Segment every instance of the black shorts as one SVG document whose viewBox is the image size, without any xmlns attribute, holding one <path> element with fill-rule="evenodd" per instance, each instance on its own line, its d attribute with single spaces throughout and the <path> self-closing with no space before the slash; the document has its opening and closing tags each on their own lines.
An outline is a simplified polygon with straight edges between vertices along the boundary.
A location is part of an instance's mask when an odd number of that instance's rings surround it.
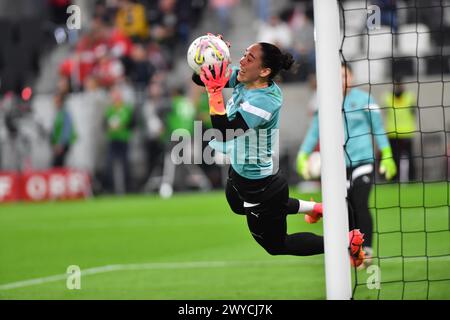
<svg viewBox="0 0 450 320">
<path fill-rule="evenodd" d="M 285 215 L 286 208 L 289 196 L 289 191 L 286 179 L 278 173 L 262 179 L 253 180 L 242 177 L 230 167 L 229 176 L 226 186 L 226 197 L 231 209 L 236 213 L 244 215 L 257 210 L 266 215 Z"/>
<path fill-rule="evenodd" d="M 287 214 L 290 213 L 298 212 L 298 200 L 289 198 L 289 190 L 287 182 L 285 178 L 279 174 L 273 175 L 263 179 L 255 180 L 244 179 L 231 169 L 227 183 L 226 190 L 226 196 L 231 209 L 238 214 L 246 215 L 247 224 L 250 232 L 255 240 L 260 245 L 271 255 L 290 255 L 303 256 L 323 253 L 323 238 L 314 234 L 306 233 L 287 234 Z M 288 204 L 294 201 L 294 206 Z"/>
</svg>

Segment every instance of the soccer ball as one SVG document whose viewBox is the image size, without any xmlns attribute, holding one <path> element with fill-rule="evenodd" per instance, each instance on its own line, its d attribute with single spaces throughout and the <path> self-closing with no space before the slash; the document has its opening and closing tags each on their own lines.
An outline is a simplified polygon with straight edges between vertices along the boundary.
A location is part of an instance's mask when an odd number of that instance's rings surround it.
<svg viewBox="0 0 450 320">
<path fill-rule="evenodd" d="M 321 173 L 321 163 L 320 152 L 316 151 L 315 151 L 309 156 L 308 163 L 309 172 L 312 178 L 315 179 L 320 177 Z"/>
<path fill-rule="evenodd" d="M 217 37 L 212 35 L 206 35 L 199 37 L 192 42 L 187 52 L 187 61 L 189 65 L 194 71 L 195 73 L 199 74 L 202 66 L 205 65 L 212 66 L 213 64 L 220 63 L 224 61 L 230 62 L 230 54 L 229 49 L 227 45 L 224 41 Z"/>
</svg>

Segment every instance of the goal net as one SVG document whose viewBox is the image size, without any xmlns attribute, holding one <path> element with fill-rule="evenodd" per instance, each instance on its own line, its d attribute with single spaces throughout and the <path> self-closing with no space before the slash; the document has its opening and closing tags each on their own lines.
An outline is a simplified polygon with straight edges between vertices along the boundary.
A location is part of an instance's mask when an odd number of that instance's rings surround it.
<svg viewBox="0 0 450 320">
<path fill-rule="evenodd" d="M 392 148 L 392 156 L 397 166 L 397 175 L 390 181 L 378 173 L 381 156 L 378 148 L 374 148 L 374 170 L 371 174 L 372 186 L 369 199 L 373 228 L 372 244 L 366 253 L 372 257 L 370 265 L 353 271 L 353 298 L 358 299 L 450 299 L 450 190 L 449 186 L 450 148 L 450 0 L 394 1 L 355 1 L 339 1 L 342 39 L 340 53 L 343 64 L 350 67 L 353 77 L 346 93 L 356 88 L 367 92 L 374 99 L 367 102 L 369 118 L 375 112 L 381 112 L 385 132 Z M 368 133 L 373 141 L 373 146 L 377 145 L 377 133 L 373 131 Z M 358 221 L 358 213 L 351 209 L 350 220 Z M 349 111 L 343 109 L 344 122 L 350 117 Z M 352 132 L 347 132 L 347 144 Z"/>
</svg>

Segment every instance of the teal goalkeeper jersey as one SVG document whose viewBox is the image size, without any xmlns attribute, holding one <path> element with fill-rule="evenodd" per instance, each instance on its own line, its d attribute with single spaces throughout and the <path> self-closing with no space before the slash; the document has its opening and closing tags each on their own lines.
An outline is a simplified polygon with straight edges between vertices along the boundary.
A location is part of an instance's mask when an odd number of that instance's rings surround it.
<svg viewBox="0 0 450 320">
<path fill-rule="evenodd" d="M 357 88 L 353 88 L 346 96 L 344 100 L 344 112 L 343 117 L 345 141 L 345 158 L 347 167 L 354 167 L 362 164 L 374 162 L 374 157 L 373 138 L 375 139 L 379 149 L 383 149 L 389 145 L 384 128 L 380 110 L 372 96 L 366 92 Z M 309 154 L 313 151 L 319 139 L 319 127 L 318 114 L 316 111 L 311 125 L 308 130 L 305 139 L 299 150 Z"/>
<path fill-rule="evenodd" d="M 233 120 L 239 112 L 250 129 L 244 134 L 231 140 L 224 142 L 220 142 L 215 139 L 209 143 L 212 148 L 230 156 L 231 165 L 238 174 L 248 179 L 260 179 L 276 173 L 278 166 L 274 164 L 274 154 L 277 150 L 278 146 L 279 132 L 279 114 L 282 103 L 282 94 L 280 89 L 272 80 L 267 88 L 253 89 L 246 89 L 245 86 L 237 81 L 238 67 L 233 67 L 231 76 L 229 82 L 230 87 L 234 88 L 232 96 L 228 101 L 226 105 L 226 110 L 228 119 Z"/>
</svg>

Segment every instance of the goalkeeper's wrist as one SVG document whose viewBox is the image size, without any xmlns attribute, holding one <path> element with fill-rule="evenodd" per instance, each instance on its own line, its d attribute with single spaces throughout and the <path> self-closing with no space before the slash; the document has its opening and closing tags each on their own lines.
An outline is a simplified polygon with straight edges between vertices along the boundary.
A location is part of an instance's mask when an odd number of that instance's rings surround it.
<svg viewBox="0 0 450 320">
<path fill-rule="evenodd" d="M 393 157 L 392 152 L 392 151 L 391 147 L 386 147 L 381 150 L 381 155 L 382 159 L 386 159 L 391 158 Z"/>
<path fill-rule="evenodd" d="M 225 106 L 223 97 L 222 92 L 220 89 L 219 91 L 211 93 L 208 92 L 209 103 L 210 111 L 210 115 L 222 115 L 226 114 Z"/>
<path fill-rule="evenodd" d="M 303 151 L 299 151 L 297 156 L 299 160 L 303 161 L 308 159 L 309 155 L 309 154 Z"/>
</svg>

